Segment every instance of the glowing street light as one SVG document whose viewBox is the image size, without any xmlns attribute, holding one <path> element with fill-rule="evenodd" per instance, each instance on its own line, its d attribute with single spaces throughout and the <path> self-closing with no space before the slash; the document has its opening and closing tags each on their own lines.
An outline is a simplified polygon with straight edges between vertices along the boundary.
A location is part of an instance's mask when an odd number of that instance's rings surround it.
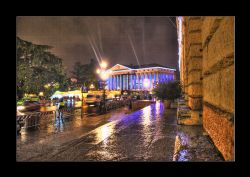
<svg viewBox="0 0 250 177">
<path fill-rule="evenodd" d="M 96 71 L 97 74 L 100 74 L 101 70 L 98 68 Z"/>
<path fill-rule="evenodd" d="M 103 70 L 100 72 L 100 76 L 103 81 L 106 81 L 109 77 L 109 72 L 107 70 Z"/>
<path fill-rule="evenodd" d="M 107 67 L 107 62 L 103 61 L 102 61 L 100 65 L 100 66 L 102 69 L 106 69 Z"/>
<path fill-rule="evenodd" d="M 111 72 L 110 70 L 106 70 L 107 66 L 107 62 L 103 61 L 102 61 L 100 65 L 100 68 L 97 69 L 96 72 L 100 76 L 101 80 L 106 81 L 108 79 Z"/>
</svg>

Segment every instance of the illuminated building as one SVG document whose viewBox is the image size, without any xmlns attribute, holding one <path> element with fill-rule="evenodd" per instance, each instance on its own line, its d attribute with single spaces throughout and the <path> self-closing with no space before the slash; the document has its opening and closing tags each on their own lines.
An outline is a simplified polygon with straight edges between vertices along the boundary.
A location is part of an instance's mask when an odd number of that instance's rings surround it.
<svg viewBox="0 0 250 177">
<path fill-rule="evenodd" d="M 109 90 L 134 91 L 142 91 L 146 90 L 150 91 L 159 83 L 169 82 L 170 81 L 175 80 L 175 73 L 176 69 L 170 68 L 168 68 L 164 66 L 156 64 L 151 64 L 138 66 L 132 65 L 125 65 L 117 64 L 115 65 L 109 69 L 110 73 L 109 77 L 107 81 L 108 88 Z M 148 88 L 145 88 L 144 80 L 150 83 L 146 84 Z"/>
</svg>

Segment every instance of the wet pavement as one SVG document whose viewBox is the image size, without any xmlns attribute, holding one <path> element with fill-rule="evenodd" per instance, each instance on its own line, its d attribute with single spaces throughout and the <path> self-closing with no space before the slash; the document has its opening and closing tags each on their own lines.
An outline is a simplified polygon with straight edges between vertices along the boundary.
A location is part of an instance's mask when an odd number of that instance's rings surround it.
<svg viewBox="0 0 250 177">
<path fill-rule="evenodd" d="M 48 154 L 52 154 L 60 150 L 63 144 L 64 144 L 80 138 L 94 129 L 102 125 L 120 118 L 125 116 L 126 108 L 120 108 L 104 115 L 91 116 L 83 115 L 81 114 L 81 110 L 77 110 L 73 113 L 75 114 L 63 113 L 63 119 L 55 118 L 54 114 L 47 115 L 40 118 L 40 123 L 39 127 L 34 128 L 30 129 L 22 129 L 16 140 L 16 149 L 17 153 L 16 155 L 17 161 L 26 161 Z"/>
<path fill-rule="evenodd" d="M 202 126 L 185 126 L 176 124 L 176 109 L 164 109 L 164 105 L 159 102 L 154 103 L 140 110 L 127 114 L 125 109 L 121 108 L 112 111 L 104 115 L 81 118 L 78 114 L 70 118 L 64 120 L 64 122 L 56 121 L 53 125 L 53 118 L 48 118 L 48 122 L 41 125 L 39 130 L 34 130 L 33 132 L 22 130 L 21 135 L 17 137 L 17 161 L 223 161 L 223 159 L 212 143 L 207 135 L 203 131 Z"/>
</svg>

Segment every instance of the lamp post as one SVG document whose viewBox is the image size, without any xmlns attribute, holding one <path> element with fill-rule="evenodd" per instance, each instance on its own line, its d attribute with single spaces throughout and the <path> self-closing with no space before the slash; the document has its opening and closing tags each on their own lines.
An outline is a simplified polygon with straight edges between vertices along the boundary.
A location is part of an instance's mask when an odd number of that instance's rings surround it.
<svg viewBox="0 0 250 177">
<path fill-rule="evenodd" d="M 84 107 L 83 109 L 84 103 L 84 98 L 83 93 L 87 93 L 86 92 L 85 82 L 84 85 L 81 85 L 81 90 L 80 88 L 81 92 L 82 101 L 81 99 L 82 102 L 81 105 L 81 117 L 83 117 Z"/>
<path fill-rule="evenodd" d="M 81 88 L 81 92 L 82 100 L 82 104 L 81 104 L 83 108 L 83 92 L 84 88 L 82 84 Z"/>
<path fill-rule="evenodd" d="M 101 77 L 102 83 L 101 81 L 103 88 L 103 109 L 104 107 L 103 113 L 107 112 L 106 111 L 106 98 L 105 100 L 106 94 L 106 82 L 109 77 L 110 71 L 105 69 L 107 68 L 107 63 L 104 61 L 102 61 L 100 65 L 100 69 L 99 67 L 96 71 L 98 75 L 99 73 L 100 79 Z"/>
</svg>

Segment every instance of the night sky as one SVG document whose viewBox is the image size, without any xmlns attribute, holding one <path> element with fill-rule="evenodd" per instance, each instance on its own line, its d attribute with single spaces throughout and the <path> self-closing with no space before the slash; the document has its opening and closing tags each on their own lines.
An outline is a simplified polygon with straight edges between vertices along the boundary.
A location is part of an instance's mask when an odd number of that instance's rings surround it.
<svg viewBox="0 0 250 177">
<path fill-rule="evenodd" d="M 175 17 L 147 17 L 143 16 L 135 17 L 100 16 L 90 17 L 85 16 L 81 17 L 76 17 L 72 16 L 66 17 L 61 16 L 43 17 L 34 17 L 29 16 L 25 17 L 17 17 L 17 36 L 24 40 L 32 42 L 36 44 L 44 44 L 53 46 L 52 52 L 62 59 L 67 71 L 71 70 L 73 65 L 77 60 L 84 64 L 89 62 L 91 58 L 96 58 L 94 51 L 91 47 L 91 42 L 95 49 L 98 56 L 101 55 L 108 61 L 110 67 L 115 64 L 132 64 L 137 65 L 137 60 L 133 50 L 135 50 L 139 63 L 142 64 L 156 63 L 167 66 L 177 68 L 178 64 L 178 49 L 176 25 L 175 24 Z"/>
</svg>

